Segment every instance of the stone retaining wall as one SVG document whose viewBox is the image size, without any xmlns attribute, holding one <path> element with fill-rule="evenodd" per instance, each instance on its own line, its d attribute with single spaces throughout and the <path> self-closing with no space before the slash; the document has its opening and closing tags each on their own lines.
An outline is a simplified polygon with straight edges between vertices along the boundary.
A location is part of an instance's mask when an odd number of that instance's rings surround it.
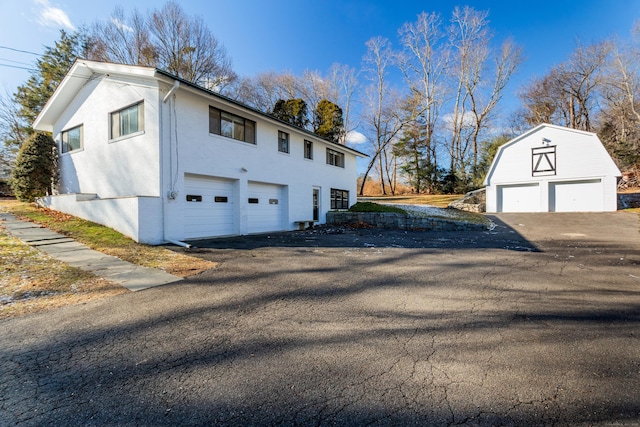
<svg viewBox="0 0 640 427">
<path fill-rule="evenodd" d="M 327 224 L 332 225 L 348 225 L 367 224 L 374 227 L 379 228 L 410 230 L 441 231 L 479 231 L 488 229 L 487 225 L 483 224 L 469 223 L 436 218 L 426 218 L 397 213 L 361 212 L 330 212 L 327 213 Z"/>
<path fill-rule="evenodd" d="M 618 193 L 618 209 L 636 208 L 640 207 L 640 193 Z"/>
</svg>

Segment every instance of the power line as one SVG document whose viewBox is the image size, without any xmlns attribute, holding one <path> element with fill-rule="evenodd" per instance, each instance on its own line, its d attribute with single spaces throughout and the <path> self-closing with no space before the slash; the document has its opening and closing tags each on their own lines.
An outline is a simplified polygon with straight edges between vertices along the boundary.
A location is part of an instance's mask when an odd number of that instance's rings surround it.
<svg viewBox="0 0 640 427">
<path fill-rule="evenodd" d="M 18 61 L 13 60 L 4 58 L 0 58 L 0 61 L 9 62 L 16 64 L 25 65 L 31 66 L 33 64 L 29 63 Z"/>
<path fill-rule="evenodd" d="M 30 68 L 13 65 L 5 64 L 1 64 L 0 62 L 0 66 L 6 67 L 9 68 L 20 69 L 30 71 L 35 71 L 35 69 L 34 68 Z"/>
<path fill-rule="evenodd" d="M 41 54 L 29 51 L 21 50 L 4 46 L 0 46 L 0 49 L 4 49 L 22 53 L 24 53 L 39 56 L 44 56 Z"/>
</svg>

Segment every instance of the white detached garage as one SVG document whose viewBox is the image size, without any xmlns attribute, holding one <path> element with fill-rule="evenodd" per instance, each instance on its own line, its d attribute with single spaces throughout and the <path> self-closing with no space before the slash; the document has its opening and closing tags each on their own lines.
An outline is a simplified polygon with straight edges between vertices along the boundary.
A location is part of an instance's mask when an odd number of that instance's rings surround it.
<svg viewBox="0 0 640 427">
<path fill-rule="evenodd" d="M 622 175 L 595 133 L 582 131 L 546 124 L 541 124 L 522 135 L 511 140 L 499 148 L 485 180 L 487 212 L 596 212 L 617 210 L 617 178 Z"/>
</svg>

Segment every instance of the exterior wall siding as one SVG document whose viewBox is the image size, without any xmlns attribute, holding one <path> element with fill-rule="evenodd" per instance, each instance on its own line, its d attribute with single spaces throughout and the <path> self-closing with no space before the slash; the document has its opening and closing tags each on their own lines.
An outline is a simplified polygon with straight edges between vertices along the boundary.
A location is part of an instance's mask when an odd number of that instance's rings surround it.
<svg viewBox="0 0 640 427">
<path fill-rule="evenodd" d="M 130 196 L 159 196 L 159 157 L 158 92 L 156 80 L 131 79 L 96 76 L 87 83 L 54 125 L 53 137 L 60 144 L 62 131 L 79 125 L 83 125 L 83 149 L 60 154 L 60 167 L 61 173 L 59 190 L 61 194 L 74 193 L 94 193 L 103 198 Z M 144 132 L 135 136 L 110 141 L 110 113 L 131 105 L 144 99 Z"/>
<path fill-rule="evenodd" d="M 266 120 L 257 114 L 180 89 L 174 99 L 167 101 L 176 103 L 176 117 L 171 118 L 174 108 L 163 108 L 164 135 L 175 135 L 174 129 L 169 128 L 177 125 L 178 137 L 170 142 L 165 138 L 163 157 L 164 161 L 164 194 L 175 192 L 175 199 L 166 199 L 167 218 L 166 231 L 169 238 L 179 240 L 184 238 L 183 216 L 187 201 L 183 190 L 185 174 L 190 174 L 237 180 L 238 219 L 237 234 L 248 234 L 248 213 L 249 181 L 283 186 L 284 230 L 297 230 L 295 221 L 313 219 L 313 187 L 320 188 L 320 223 L 326 222 L 326 213 L 330 208 L 330 188 L 349 190 L 350 205 L 356 203 L 356 155 L 335 145 L 277 123 Z M 256 145 L 209 133 L 209 105 L 256 122 Z M 326 164 L 326 147 L 343 152 L 345 156 L 345 168 Z M 278 129 L 289 133 L 289 153 L 278 152 Z M 304 159 L 304 139 L 313 140 L 313 160 Z"/>
<path fill-rule="evenodd" d="M 162 212 L 161 199 L 156 197 L 127 197 L 104 199 L 95 198 L 95 195 L 67 194 L 46 197 L 39 200 L 40 204 L 49 208 L 101 224 L 114 229 L 138 242 L 150 244 L 159 244 L 163 243 L 162 226 Z"/>
</svg>

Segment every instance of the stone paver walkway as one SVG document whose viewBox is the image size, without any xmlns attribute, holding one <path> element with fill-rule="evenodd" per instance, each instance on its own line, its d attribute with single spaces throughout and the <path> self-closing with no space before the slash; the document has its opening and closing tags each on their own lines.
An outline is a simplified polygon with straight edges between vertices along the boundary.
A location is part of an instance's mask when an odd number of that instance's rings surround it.
<svg viewBox="0 0 640 427">
<path fill-rule="evenodd" d="M 0 213 L 0 224 L 6 229 L 8 233 L 20 239 L 26 243 L 48 254 L 56 259 L 121 285 L 132 291 L 136 291 L 183 280 L 182 278 L 172 275 L 161 270 L 139 266 L 91 249 L 85 245 L 77 242 L 70 238 L 54 232 L 37 224 L 19 220 L 13 215 L 6 213 Z"/>
</svg>

